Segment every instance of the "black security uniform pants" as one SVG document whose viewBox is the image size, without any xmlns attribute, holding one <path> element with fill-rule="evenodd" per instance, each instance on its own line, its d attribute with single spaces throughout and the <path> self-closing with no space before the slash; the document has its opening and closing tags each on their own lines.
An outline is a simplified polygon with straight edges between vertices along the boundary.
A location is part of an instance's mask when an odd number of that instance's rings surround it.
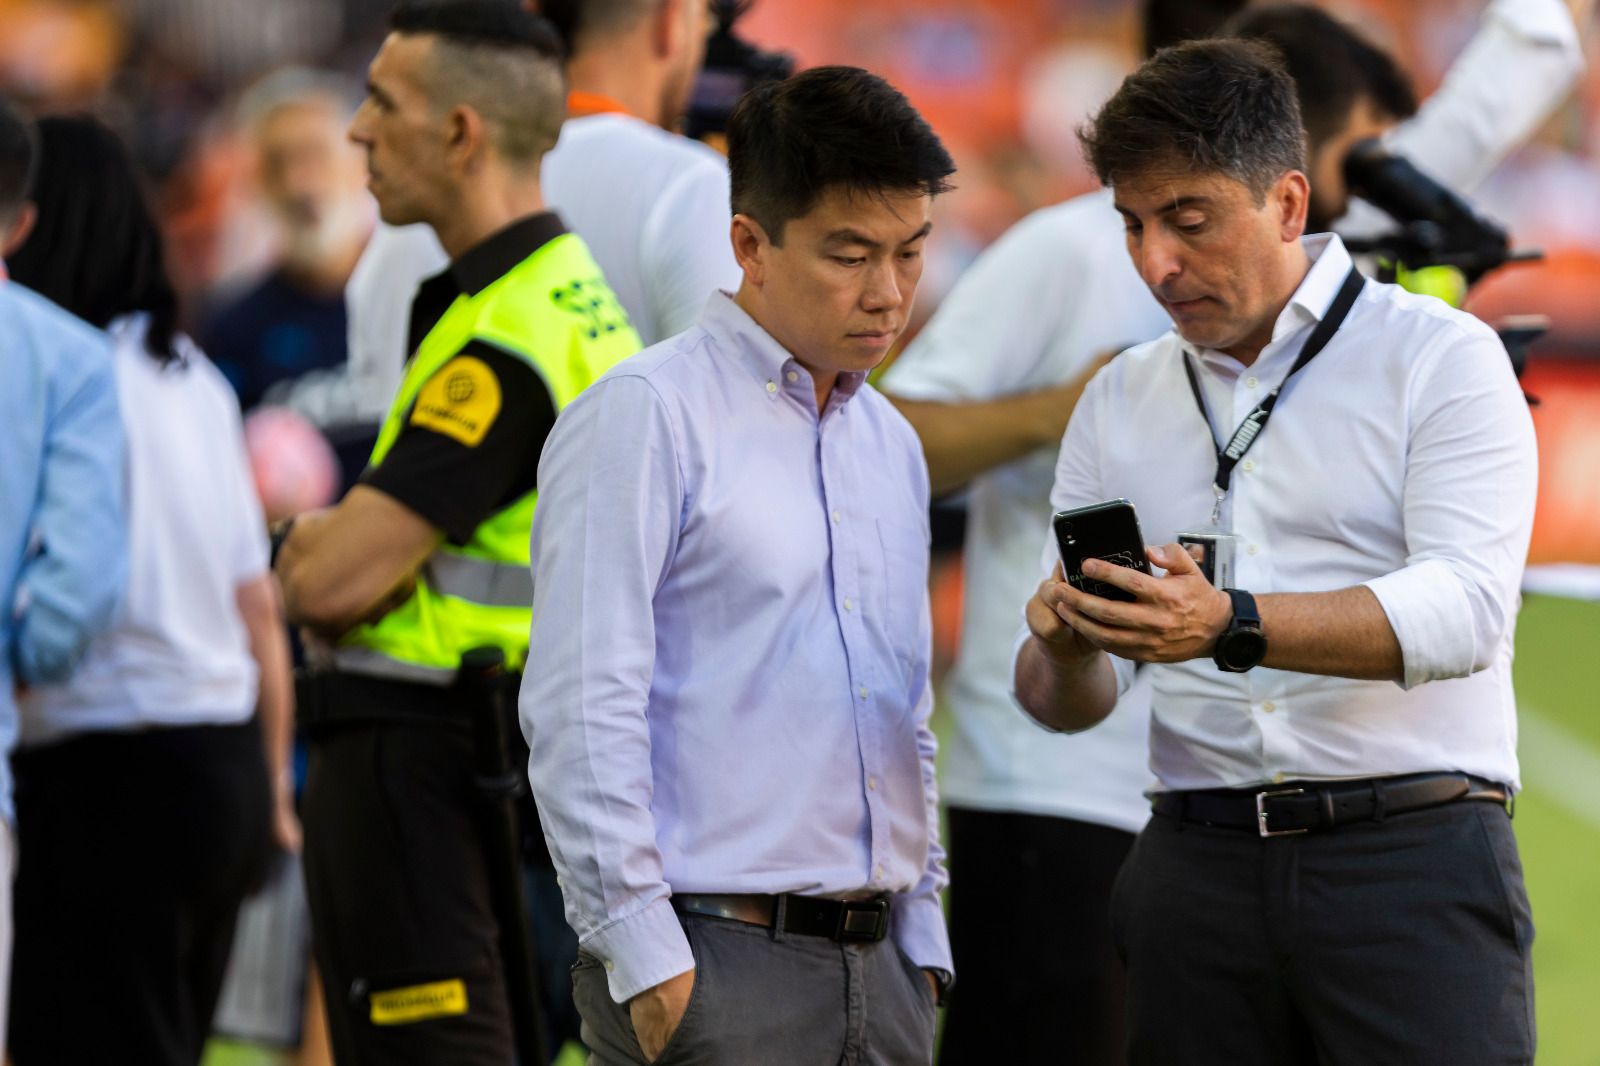
<svg viewBox="0 0 1600 1066">
<path fill-rule="evenodd" d="M 194 1066 L 200 1059 L 224 976 L 239 904 L 262 881 L 270 855 L 270 788 L 257 721 L 237 725 L 182 727 L 89 734 L 15 755 L 18 842 L 10 1050 L 15 1066 Z"/>
<path fill-rule="evenodd" d="M 1125 974 L 1109 933 L 1110 890 L 1136 836 L 1121 830 L 1059 817 L 950 807 L 947 814 L 950 861 L 949 921 L 957 983 L 950 992 L 939 1056 L 939 1066 L 988 1066 L 993 1063 L 1059 1063 L 1074 1066 L 1120 1066 L 1125 1062 L 1123 1002 Z"/>
<path fill-rule="evenodd" d="M 1156 815 L 1140 835 L 1113 894 L 1113 929 L 1128 963 L 1129 1058 L 1135 1066 L 1327 1064 L 1341 1066 L 1481 1066 L 1531 1063 L 1533 1054 L 1532 923 L 1510 820 L 1505 810 L 1487 802 L 1461 802 L 1322 832 L 1264 839 L 1250 831 L 1215 829 Z"/>
<path fill-rule="evenodd" d="M 513 1066 L 513 1042 L 495 913 L 472 778 L 471 732 L 442 723 L 356 723 L 319 727 L 310 742 L 308 777 L 303 797 L 307 890 L 335 1060 L 341 1066 Z"/>
</svg>

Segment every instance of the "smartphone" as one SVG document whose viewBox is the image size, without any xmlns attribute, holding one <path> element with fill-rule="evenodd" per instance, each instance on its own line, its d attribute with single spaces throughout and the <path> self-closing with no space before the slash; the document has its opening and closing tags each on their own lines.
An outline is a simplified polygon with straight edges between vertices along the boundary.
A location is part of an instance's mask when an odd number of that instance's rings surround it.
<svg viewBox="0 0 1600 1066">
<path fill-rule="evenodd" d="M 1096 558 L 1151 574 L 1150 567 L 1133 505 L 1127 499 L 1119 499 L 1056 513 L 1053 525 L 1067 581 L 1080 591 L 1109 599 L 1131 602 L 1136 598 L 1122 589 L 1085 577 L 1082 572 L 1083 560 Z"/>
</svg>

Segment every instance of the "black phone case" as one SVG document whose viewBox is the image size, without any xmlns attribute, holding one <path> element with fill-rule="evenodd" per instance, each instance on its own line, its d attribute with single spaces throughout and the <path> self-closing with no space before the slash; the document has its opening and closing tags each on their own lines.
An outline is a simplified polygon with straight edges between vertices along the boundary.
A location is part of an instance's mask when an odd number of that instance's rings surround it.
<svg viewBox="0 0 1600 1066">
<path fill-rule="evenodd" d="M 1082 566 L 1085 559 L 1096 558 L 1151 574 L 1133 505 L 1124 498 L 1057 513 L 1053 516 L 1053 525 L 1067 581 L 1080 591 L 1112 600 L 1133 602 L 1136 598 L 1120 588 L 1083 577 Z"/>
</svg>

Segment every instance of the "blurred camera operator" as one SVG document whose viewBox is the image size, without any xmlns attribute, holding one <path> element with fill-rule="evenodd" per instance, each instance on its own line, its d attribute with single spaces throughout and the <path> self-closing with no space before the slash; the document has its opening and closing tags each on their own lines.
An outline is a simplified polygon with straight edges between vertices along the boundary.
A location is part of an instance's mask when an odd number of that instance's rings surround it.
<svg viewBox="0 0 1600 1066">
<path fill-rule="evenodd" d="M 983 1062 L 1002 1054 L 1024 1061 L 1069 1052 L 1076 1062 L 1121 1062 L 1122 969 L 1111 942 L 1105 907 L 1113 879 L 1147 815 L 1148 683 L 1141 672 L 1116 715 L 1088 734 L 1045 741 L 1016 710 L 1009 683 L 1015 609 L 1036 581 L 1038 530 L 1048 495 L 1054 452 L 1081 390 L 1105 357 L 1171 326 L 1124 254 L 1123 225 L 1104 190 L 1034 212 L 981 255 L 883 381 L 924 442 L 935 494 L 970 483 L 963 635 L 945 699 L 955 721 L 942 783 L 950 810 L 952 945 L 966 978 L 954 992 L 940 1057 L 943 1063 Z M 1482 178 L 1568 92 L 1583 64 L 1573 13 L 1586 11 L 1590 0 L 1574 0 L 1574 12 L 1557 0 L 1497 0 L 1439 91 L 1418 110 L 1411 89 L 1392 59 L 1336 20 L 1306 4 L 1249 10 L 1232 28 L 1279 47 L 1297 90 L 1309 137 L 1312 215 L 1328 223 L 1346 208 L 1339 165 L 1349 144 L 1383 132 L 1439 178 L 1463 185 Z M 1036 949 L 1021 953 L 987 935 L 981 916 L 1022 904 L 1051 917 L 1032 932 Z M 1145 33 L 1152 48 L 1196 29 L 1193 6 L 1147 3 Z M 1386 217 L 1357 201 L 1349 223 L 1388 228 Z M 985 1021 L 1003 1011 L 1017 1022 L 997 1037 Z M 1026 857 L 1028 876 L 1014 874 L 1018 854 Z"/>
</svg>

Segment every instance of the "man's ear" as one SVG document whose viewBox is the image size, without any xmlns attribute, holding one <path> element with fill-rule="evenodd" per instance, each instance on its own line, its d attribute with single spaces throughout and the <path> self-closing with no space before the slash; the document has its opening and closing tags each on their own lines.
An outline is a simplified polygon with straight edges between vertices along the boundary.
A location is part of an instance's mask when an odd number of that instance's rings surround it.
<svg viewBox="0 0 1600 1066">
<path fill-rule="evenodd" d="M 10 224 L 0 231 L 0 260 L 8 257 L 20 249 L 26 242 L 37 220 L 37 209 L 35 204 L 30 201 L 24 201 Z"/>
<path fill-rule="evenodd" d="M 1309 181 L 1304 173 L 1298 170 L 1291 170 L 1282 175 L 1269 195 L 1275 202 L 1279 210 L 1280 238 L 1286 243 L 1298 241 L 1305 232 L 1309 204 L 1310 188 Z"/>
<path fill-rule="evenodd" d="M 730 237 L 735 257 L 744 273 L 746 279 L 752 286 L 759 287 L 763 284 L 769 266 L 768 259 L 771 253 L 772 244 L 764 228 L 753 217 L 743 214 L 735 214 L 731 222 Z"/>
<path fill-rule="evenodd" d="M 677 54 L 685 45 L 685 28 L 684 5 L 695 0 L 663 0 L 653 12 L 651 27 L 651 48 L 659 59 L 667 59 Z"/>
<path fill-rule="evenodd" d="M 484 156 L 489 140 L 487 124 L 480 113 L 474 108 L 466 105 L 457 105 L 445 116 L 446 130 L 445 137 L 447 158 L 452 168 L 458 172 L 470 171 Z"/>
</svg>

